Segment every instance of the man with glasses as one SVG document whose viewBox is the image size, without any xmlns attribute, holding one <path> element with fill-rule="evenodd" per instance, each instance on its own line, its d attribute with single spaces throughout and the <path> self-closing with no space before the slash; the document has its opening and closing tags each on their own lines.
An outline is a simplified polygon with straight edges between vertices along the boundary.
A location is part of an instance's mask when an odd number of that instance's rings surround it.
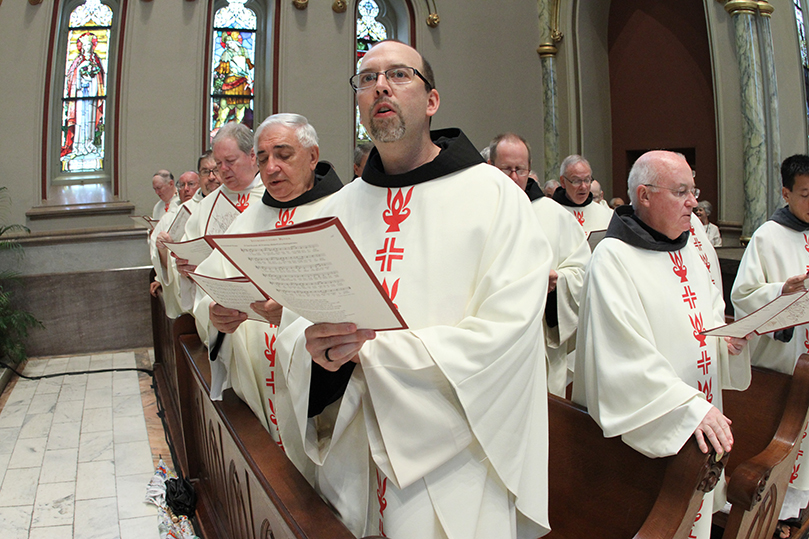
<svg viewBox="0 0 809 539">
<path fill-rule="evenodd" d="M 530 146 L 524 138 L 514 133 L 503 133 L 494 138 L 490 145 L 490 163 L 507 175 L 524 191 L 530 200 L 541 227 L 551 244 L 553 256 L 549 278 L 549 287 L 544 318 L 548 391 L 564 398 L 568 380 L 567 354 L 574 350 L 580 298 L 586 265 L 590 257 L 590 250 L 583 230 L 572 215 L 555 202 L 544 196 L 537 183 L 527 176 L 532 164 Z"/>
<path fill-rule="evenodd" d="M 216 174 L 222 184 L 204 198 L 192 213 L 186 224 L 182 241 L 188 241 L 203 236 L 217 195 L 220 191 L 242 212 L 251 204 L 260 201 L 265 189 L 258 172 L 253 147 L 253 132 L 243 124 L 232 122 L 220 128 L 213 140 L 213 156 L 216 166 Z M 197 286 L 185 275 L 197 268 L 186 260 L 169 256 L 167 260 L 166 280 L 163 284 L 164 296 L 172 294 L 178 299 L 179 309 L 176 316 L 192 311 Z M 206 343 L 205 327 L 198 324 L 201 340 Z"/>
<path fill-rule="evenodd" d="M 729 421 L 722 413 L 722 389 L 745 389 L 750 381 L 749 355 L 745 339 L 706 337 L 699 332 L 724 324 L 724 302 L 689 238 L 692 212 L 698 197 L 690 167 L 682 156 L 664 150 L 644 153 L 631 168 L 628 183 L 631 205 L 617 208 L 604 239 L 595 247 L 585 278 L 577 340 L 573 400 L 584 405 L 608 437 L 620 436 L 624 442 L 649 457 L 673 456 L 693 435 L 703 453 L 712 447 L 719 453 L 730 451 L 734 443 Z M 710 518 L 698 518 L 691 537 L 710 538 Z M 701 517 L 711 516 L 713 493 L 706 495 Z M 712 507 L 720 509 L 724 502 L 721 492 Z"/>
<path fill-rule="evenodd" d="M 198 173 L 193 171 L 187 171 L 180 176 L 176 183 L 179 205 L 171 206 L 166 213 L 162 216 L 150 235 L 149 239 L 151 259 L 156 272 L 155 279 L 150 287 L 150 294 L 156 295 L 157 288 L 161 286 L 165 274 L 167 255 L 167 250 L 163 242 L 171 240 L 167 232 L 174 220 L 180 207 L 189 203 L 198 191 L 200 183 Z"/>
<path fill-rule="evenodd" d="M 208 150 L 198 158 L 198 171 L 200 178 L 200 187 L 201 191 L 199 201 L 220 186 L 221 182 L 218 176 L 212 150 Z"/>
<path fill-rule="evenodd" d="M 559 203 L 574 215 L 579 224 L 583 227 L 587 236 L 592 232 L 606 229 L 612 216 L 612 211 L 597 203 L 593 203 L 593 196 L 590 190 L 592 180 L 593 181 L 591 168 L 588 161 L 579 155 L 570 155 L 564 159 L 560 167 L 560 186 L 553 194 L 553 200 Z"/>
<path fill-rule="evenodd" d="M 787 205 L 774 212 L 770 218 L 755 231 L 742 257 L 731 293 L 731 297 L 737 319 L 743 317 L 782 295 L 806 291 L 806 280 L 809 275 L 809 155 L 794 155 L 784 160 L 781 166 L 782 196 Z M 792 375 L 796 361 L 801 354 L 809 352 L 809 324 L 753 337 L 751 341 L 752 364 Z M 796 518 L 809 501 L 809 451 L 803 445 L 781 511 L 780 519 Z"/>
<path fill-rule="evenodd" d="M 458 128 L 430 132 L 430 121 L 440 104 L 431 67 L 416 50 L 400 42 L 386 41 L 374 46 L 364 57 L 358 74 L 352 78 L 362 121 L 374 143 L 362 176 L 328 199 L 320 214 L 338 216 L 410 329 L 377 332 L 348 323 L 314 325 L 285 310 L 279 330 L 278 357 L 297 403 L 296 414 L 309 456 L 319 465 L 317 487 L 356 536 L 497 538 L 538 537 L 547 532 L 547 401 L 542 324 L 552 254 L 527 198 L 502 173 L 484 163 L 478 151 Z"/>
</svg>

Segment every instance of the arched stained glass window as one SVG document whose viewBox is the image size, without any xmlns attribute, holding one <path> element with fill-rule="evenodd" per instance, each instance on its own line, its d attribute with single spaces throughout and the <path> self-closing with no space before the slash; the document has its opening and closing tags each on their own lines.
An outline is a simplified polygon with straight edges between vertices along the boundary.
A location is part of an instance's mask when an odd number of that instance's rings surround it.
<svg viewBox="0 0 809 539">
<path fill-rule="evenodd" d="M 61 173 L 103 171 L 105 158 L 106 120 L 108 71 L 113 15 L 112 9 L 98 0 L 87 0 L 70 13 L 68 27 L 66 56 L 62 98 L 62 118 L 60 154 Z"/>
<path fill-rule="evenodd" d="M 241 122 L 252 129 L 254 113 L 255 65 L 258 21 L 257 13 L 245 5 L 248 0 L 228 0 L 227 5 L 216 10 L 214 18 L 213 34 L 210 99 L 210 117 L 209 130 L 211 139 L 221 126 L 231 121 Z"/>
<path fill-rule="evenodd" d="M 363 57 L 374 44 L 392 37 L 389 33 L 388 28 L 379 20 L 381 13 L 379 4 L 373 0 L 360 0 L 357 4 L 356 35 L 356 67 L 357 73 Z M 359 108 L 355 106 L 355 136 L 357 143 L 371 140 L 360 122 Z"/>
</svg>

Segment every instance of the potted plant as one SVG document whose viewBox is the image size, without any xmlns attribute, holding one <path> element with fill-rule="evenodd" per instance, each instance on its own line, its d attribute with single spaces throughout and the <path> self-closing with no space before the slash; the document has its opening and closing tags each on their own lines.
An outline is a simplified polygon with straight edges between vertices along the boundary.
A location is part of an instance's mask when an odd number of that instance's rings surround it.
<svg viewBox="0 0 809 539">
<path fill-rule="evenodd" d="M 18 274 L 10 267 L 0 267 L 0 361 L 14 366 L 26 359 L 24 342 L 28 335 L 28 330 L 33 327 L 42 327 L 41 323 L 30 313 L 14 306 L 12 300 L 13 292 L 9 285 L 18 278 Z M 12 256 L 3 256 L 4 259 L 19 260 L 23 255 L 22 246 L 14 239 L 5 237 L 11 233 L 31 231 L 23 225 L 15 224 L 4 224 L 2 218 L 10 206 L 10 198 L 7 192 L 7 187 L 3 186 L 0 189 L 0 254 L 8 253 Z"/>
</svg>

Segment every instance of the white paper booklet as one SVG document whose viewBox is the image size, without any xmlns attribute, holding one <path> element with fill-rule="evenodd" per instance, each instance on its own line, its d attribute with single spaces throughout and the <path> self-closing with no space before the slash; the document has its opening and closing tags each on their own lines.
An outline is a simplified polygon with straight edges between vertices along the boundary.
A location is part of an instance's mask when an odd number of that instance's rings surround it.
<svg viewBox="0 0 809 539">
<path fill-rule="evenodd" d="M 702 332 L 703 335 L 718 336 L 743 337 L 753 332 L 759 335 L 809 323 L 809 292 L 797 292 L 781 295 L 754 312 L 732 323 Z"/>
<path fill-rule="evenodd" d="M 268 322 L 249 306 L 256 301 L 265 301 L 269 298 L 246 277 L 237 277 L 225 279 L 207 276 L 192 272 L 187 275 L 217 303 L 227 308 L 234 309 L 246 313 L 249 319 L 264 322 Z"/>
</svg>

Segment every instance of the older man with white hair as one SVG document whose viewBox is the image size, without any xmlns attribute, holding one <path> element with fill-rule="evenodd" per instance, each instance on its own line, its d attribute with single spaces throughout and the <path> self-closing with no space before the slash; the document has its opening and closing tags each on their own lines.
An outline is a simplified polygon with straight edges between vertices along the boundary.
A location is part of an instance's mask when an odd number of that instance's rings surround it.
<svg viewBox="0 0 809 539">
<path fill-rule="evenodd" d="M 583 156 L 573 154 L 565 158 L 560 166 L 560 185 L 552 195 L 553 200 L 559 203 L 573 214 L 588 236 L 591 232 L 606 229 L 612 216 L 611 210 L 596 203 L 590 190 L 593 181 L 591 168 L 589 163 Z"/>
<path fill-rule="evenodd" d="M 282 370 L 275 367 L 275 346 L 277 325 L 281 316 L 281 307 L 272 300 L 255 302 L 251 308 L 268 321 L 247 320 L 247 314 L 215 303 L 202 290 L 198 290 L 193 313 L 199 325 L 205 326 L 211 359 L 211 397 L 215 400 L 221 399 L 223 390 L 231 386 L 237 395 L 246 402 L 276 442 L 304 475 L 312 482 L 314 465 L 305 455 L 299 430 L 286 428 L 278 419 L 284 408 L 289 406 Z M 311 219 L 329 197 L 343 186 L 330 163 L 319 161 L 318 135 L 305 117 L 295 114 L 276 114 L 265 119 L 255 132 L 254 143 L 262 184 L 265 190 L 261 200 L 250 205 L 229 227 L 227 234 L 244 234 L 279 228 Z M 236 277 L 242 275 L 217 250 L 196 268 L 200 274 L 222 278 Z"/>
<path fill-rule="evenodd" d="M 706 337 L 699 332 L 724 323 L 724 303 L 693 243 L 689 241 L 692 212 L 699 194 L 690 168 L 684 158 L 672 152 L 656 151 L 643 154 L 633 166 L 628 180 L 631 206 L 618 207 L 603 240 L 595 247 L 585 280 L 578 332 L 573 399 L 586 407 L 608 437 L 621 436 L 624 442 L 649 457 L 673 456 L 693 435 L 703 453 L 712 447 L 719 453 L 730 451 L 734 443 L 729 420 L 722 413 L 722 389 L 745 389 L 750 380 L 750 361 L 745 339 Z M 710 518 L 699 519 L 691 536 L 710 537 Z M 706 502 L 703 511 L 708 517 L 712 502 Z"/>
</svg>

